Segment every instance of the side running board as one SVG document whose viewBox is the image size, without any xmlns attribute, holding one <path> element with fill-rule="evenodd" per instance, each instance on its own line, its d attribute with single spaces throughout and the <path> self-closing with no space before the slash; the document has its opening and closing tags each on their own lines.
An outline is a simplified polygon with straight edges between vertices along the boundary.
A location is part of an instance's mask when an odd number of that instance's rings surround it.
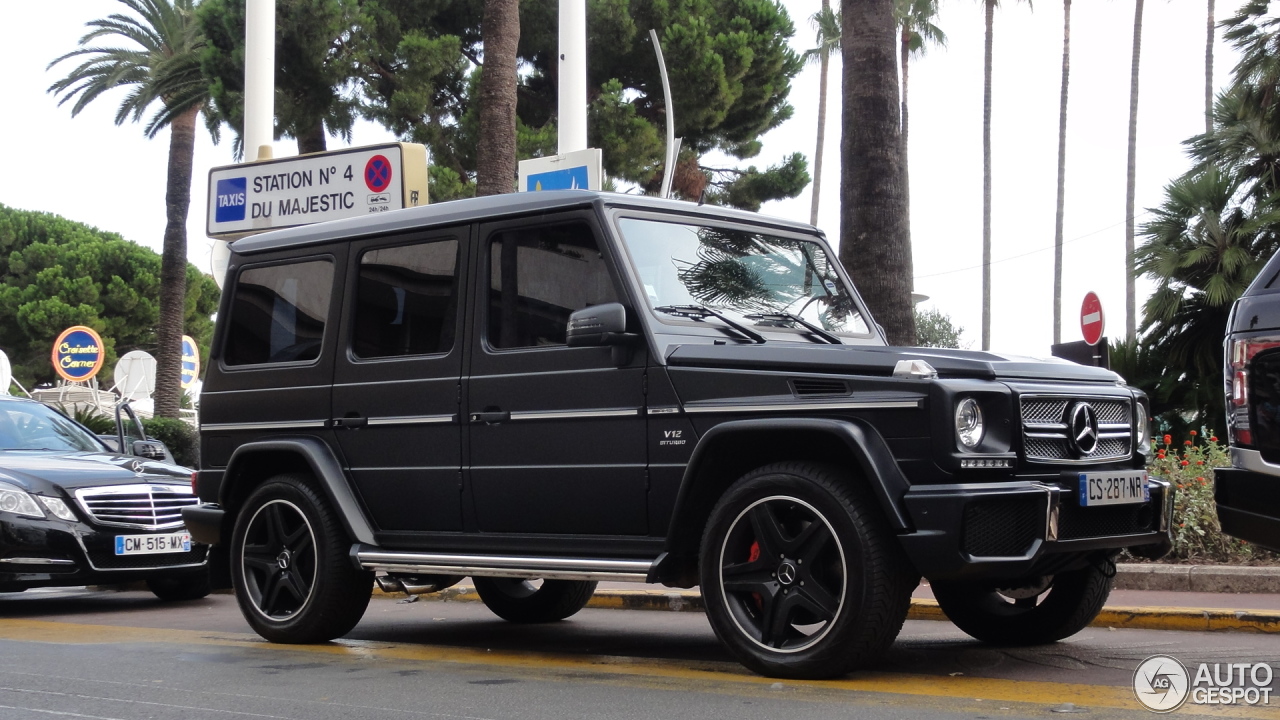
<svg viewBox="0 0 1280 720">
<path fill-rule="evenodd" d="M 436 574 L 474 576 L 538 578 L 545 579 L 632 582 L 645 583 L 656 560 L 625 560 L 582 558 L 478 555 L 409 552 L 384 550 L 357 543 L 352 549 L 353 560 L 361 569 L 397 573 L 423 575 Z"/>
</svg>

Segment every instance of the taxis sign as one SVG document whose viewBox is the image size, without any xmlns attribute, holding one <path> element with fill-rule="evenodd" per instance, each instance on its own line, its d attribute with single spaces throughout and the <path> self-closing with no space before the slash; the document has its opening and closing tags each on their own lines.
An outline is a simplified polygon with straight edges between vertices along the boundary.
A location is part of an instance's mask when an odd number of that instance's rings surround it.
<svg viewBox="0 0 1280 720">
<path fill-rule="evenodd" d="M 52 364 L 59 376 L 68 381 L 81 382 L 92 379 L 100 370 L 105 360 L 105 350 L 101 338 L 93 329 L 83 326 L 72 326 L 63 331 L 54 342 L 52 353 Z"/>
</svg>

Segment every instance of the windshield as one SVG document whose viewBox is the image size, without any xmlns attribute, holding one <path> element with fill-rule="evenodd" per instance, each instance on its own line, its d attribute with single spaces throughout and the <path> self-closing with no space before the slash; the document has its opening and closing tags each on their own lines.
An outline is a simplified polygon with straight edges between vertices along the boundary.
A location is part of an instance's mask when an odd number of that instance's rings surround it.
<svg viewBox="0 0 1280 720">
<path fill-rule="evenodd" d="M 816 242 L 742 230 L 628 218 L 622 218 L 618 223 L 651 307 L 698 305 L 715 308 L 741 323 L 758 327 L 797 327 L 777 317 L 753 318 L 749 316 L 789 313 L 835 334 L 869 335 L 868 326 L 823 246 Z M 664 317 L 663 322 L 678 322 L 676 318 Z"/>
<path fill-rule="evenodd" d="M 47 450 L 73 452 L 81 451 L 100 452 L 104 449 L 97 439 L 66 417 L 41 404 L 30 402 L 2 402 L 0 406 L 0 450 Z"/>
</svg>

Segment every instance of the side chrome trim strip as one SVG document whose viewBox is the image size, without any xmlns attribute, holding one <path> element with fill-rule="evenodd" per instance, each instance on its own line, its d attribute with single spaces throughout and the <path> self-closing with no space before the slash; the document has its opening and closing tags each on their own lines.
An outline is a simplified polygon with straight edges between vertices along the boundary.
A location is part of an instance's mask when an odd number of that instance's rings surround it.
<svg viewBox="0 0 1280 720">
<path fill-rule="evenodd" d="M 639 560 L 612 560 L 581 558 L 493 556 L 487 555 L 464 555 L 373 550 L 357 550 L 356 558 L 362 569 L 425 574 L 459 574 L 473 576 L 519 577 L 555 579 L 609 580 L 627 582 L 645 582 L 653 561 Z"/>
<path fill-rule="evenodd" d="M 313 428 L 324 429 L 327 425 L 327 420 L 283 421 L 242 423 L 206 423 L 201 426 L 201 430 L 219 430 L 223 431 L 248 430 L 292 429 Z"/>
<path fill-rule="evenodd" d="M 592 410 L 570 411 L 518 411 L 509 413 L 511 421 L 522 420 L 574 419 L 587 418 L 628 417 L 640 415 L 640 409 L 621 409 L 617 410 Z"/>
<path fill-rule="evenodd" d="M 445 415 L 405 416 L 371 417 L 367 419 L 367 426 L 415 425 L 453 423 L 457 417 L 454 413 Z"/>
<path fill-rule="evenodd" d="M 701 406 L 687 405 L 683 408 L 685 413 L 724 413 L 747 412 L 788 411 L 828 410 L 901 409 L 915 409 L 920 407 L 921 401 L 917 400 L 883 401 L 824 403 L 805 403 L 746 405 L 727 405 Z"/>
<path fill-rule="evenodd" d="M 71 560 L 33 557 L 29 558 L 25 557 L 1 558 L 0 563 L 20 565 L 46 565 L 69 566 L 74 566 L 75 562 Z"/>
</svg>

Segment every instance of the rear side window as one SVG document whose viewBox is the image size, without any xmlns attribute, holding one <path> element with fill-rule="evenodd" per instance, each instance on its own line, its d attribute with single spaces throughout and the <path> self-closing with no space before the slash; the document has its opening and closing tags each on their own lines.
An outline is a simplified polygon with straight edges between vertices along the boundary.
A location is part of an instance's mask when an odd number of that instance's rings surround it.
<svg viewBox="0 0 1280 720">
<path fill-rule="evenodd" d="M 490 346 L 498 349 L 566 344 L 566 324 L 572 312 L 599 304 L 617 301 L 617 294 L 592 229 L 583 222 L 556 226 L 514 229 L 496 234 L 491 239 L 489 253 L 491 283 L 487 335 Z"/>
<path fill-rule="evenodd" d="M 455 238 L 372 250 L 363 253 L 360 260 L 352 348 L 357 357 L 364 359 L 449 352 L 454 343 L 458 293 L 457 259 L 459 243 Z"/>
<path fill-rule="evenodd" d="M 241 272 L 234 291 L 224 361 L 228 366 L 311 361 L 319 357 L 332 294 L 333 266 L 329 260 L 313 260 L 304 262 L 248 268 Z"/>
</svg>

